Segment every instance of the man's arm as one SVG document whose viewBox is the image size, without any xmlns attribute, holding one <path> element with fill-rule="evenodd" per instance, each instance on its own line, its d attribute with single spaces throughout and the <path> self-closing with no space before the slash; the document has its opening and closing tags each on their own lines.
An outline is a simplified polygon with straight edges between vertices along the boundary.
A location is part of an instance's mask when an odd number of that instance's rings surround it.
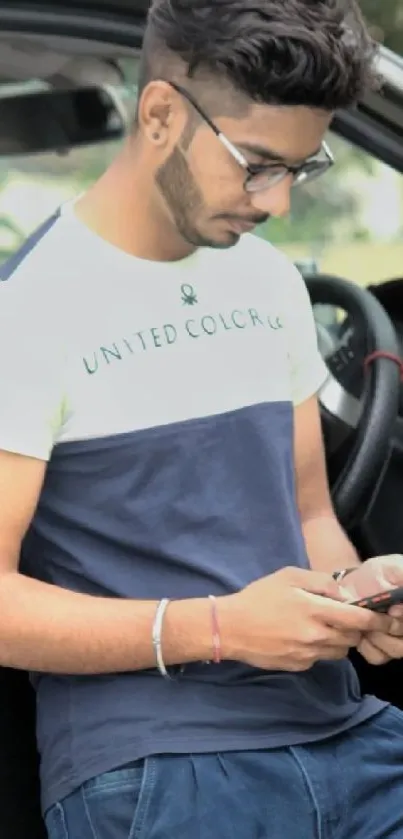
<svg viewBox="0 0 403 839">
<path fill-rule="evenodd" d="M 151 635 L 157 603 L 82 595 L 24 577 L 17 569 L 20 544 L 35 509 L 45 473 L 45 465 L 39 460 L 0 452 L 0 664 L 40 672 L 85 675 L 143 670 L 156 667 Z M 340 658 L 361 632 L 370 629 L 382 629 L 389 619 L 337 601 L 336 584 L 326 575 L 291 568 L 255 582 L 241 593 L 217 598 L 222 660 L 238 660 L 268 669 L 304 670 L 322 658 Z M 213 646 L 212 617 L 208 598 L 172 602 L 167 610 L 162 639 L 163 655 L 166 665 L 204 661 L 212 658 Z"/>
<path fill-rule="evenodd" d="M 21 543 L 36 508 L 47 465 L 41 460 L 0 451 L 0 665 L 36 671 L 71 674 L 99 674 L 151 668 L 156 665 L 152 642 L 152 629 L 157 603 L 151 602 L 94 597 L 75 593 L 25 577 L 18 572 Z M 164 620 L 163 641 L 163 654 L 166 665 L 210 659 L 212 654 L 212 636 L 210 606 L 207 598 L 173 602 L 169 606 Z"/>
<path fill-rule="evenodd" d="M 295 461 L 298 503 L 306 546 L 312 569 L 325 572 L 330 572 L 361 565 L 360 560 L 354 548 L 337 520 L 331 500 L 327 476 L 319 408 L 317 397 L 313 396 L 295 408 Z"/>
<path fill-rule="evenodd" d="M 331 501 L 327 477 L 319 409 L 316 395 L 325 381 L 328 371 L 319 351 L 313 311 L 306 284 L 297 269 L 283 257 L 283 288 L 285 299 L 284 323 L 287 329 L 289 352 L 291 392 L 294 407 L 295 429 L 294 449 L 298 503 L 307 550 L 312 569 L 329 573 L 360 565 L 359 557 L 338 522 Z"/>
<path fill-rule="evenodd" d="M 25 577 L 17 570 L 20 545 L 36 507 L 46 468 L 41 460 L 3 452 L 0 456 L 0 665 L 43 672 L 86 675 L 142 670 L 156 667 L 151 634 L 158 602 L 105 598 L 78 594 Z M 337 587 L 326 575 L 291 568 L 257 581 L 239 594 L 224 596 L 217 598 L 222 660 L 238 660 L 268 669 L 306 669 L 321 658 L 339 658 L 364 629 L 383 629 L 386 618 L 338 602 Z M 205 661 L 213 656 L 213 622 L 208 598 L 174 601 L 169 605 L 164 622 L 162 644 L 164 661 L 168 665 Z M 266 609 L 271 601 L 274 609 Z"/>
<path fill-rule="evenodd" d="M 359 571 L 352 574 L 342 584 L 353 600 L 401 585 L 403 580 L 403 564 L 401 556 L 380 557 L 361 563 L 354 548 L 340 526 L 333 511 L 327 479 L 319 412 L 316 396 L 312 397 L 295 409 L 295 453 L 298 500 L 304 536 L 312 570 L 324 572 L 359 567 Z M 371 665 L 382 665 L 394 659 L 401 659 L 403 655 L 403 608 L 399 606 L 391 610 L 394 620 L 391 626 L 380 632 L 364 633 L 357 649 Z"/>
<path fill-rule="evenodd" d="M 37 671 L 77 674 L 107 673 L 155 667 L 155 660 L 152 642 L 152 630 L 157 603 L 93 597 L 75 593 L 25 577 L 18 571 L 21 543 L 33 517 L 46 473 L 46 467 L 63 425 L 64 407 L 69 402 L 65 386 L 65 360 L 68 355 L 68 342 L 60 315 L 63 305 L 59 302 L 60 286 L 54 279 L 60 272 L 60 264 L 53 266 L 52 257 L 45 248 L 43 262 L 24 263 L 8 281 L 0 284 L 0 371 L 1 393 L 0 428 L 0 665 Z M 170 603 L 165 616 L 162 637 L 164 659 L 167 665 L 209 659 L 212 654 L 211 614 L 208 599 Z M 39 566 L 42 560 L 39 555 L 36 559 Z"/>
</svg>

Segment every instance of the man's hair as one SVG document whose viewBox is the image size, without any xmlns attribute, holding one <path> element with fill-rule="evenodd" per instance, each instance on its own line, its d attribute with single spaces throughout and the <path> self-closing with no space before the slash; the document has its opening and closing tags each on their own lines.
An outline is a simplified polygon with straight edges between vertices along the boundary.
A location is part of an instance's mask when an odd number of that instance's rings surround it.
<svg viewBox="0 0 403 839">
<path fill-rule="evenodd" d="M 220 113 L 220 92 L 231 91 L 245 101 L 274 105 L 303 106 L 331 111 L 352 105 L 377 81 L 374 66 L 375 46 L 355 0 L 154 0 L 150 9 L 144 43 L 140 74 L 140 91 L 153 79 L 181 81 L 191 80 L 196 84 L 214 83 L 215 111 Z"/>
</svg>

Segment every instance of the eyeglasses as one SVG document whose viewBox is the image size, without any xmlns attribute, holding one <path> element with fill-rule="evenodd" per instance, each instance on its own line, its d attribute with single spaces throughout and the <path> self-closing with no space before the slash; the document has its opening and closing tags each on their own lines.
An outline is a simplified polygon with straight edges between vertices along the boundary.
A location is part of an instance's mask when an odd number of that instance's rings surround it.
<svg viewBox="0 0 403 839">
<path fill-rule="evenodd" d="M 190 103 L 204 121 L 212 130 L 218 139 L 231 155 L 247 174 L 243 188 L 249 193 L 257 193 L 276 186 L 291 174 L 293 179 L 292 187 L 300 186 L 313 180 L 327 172 L 334 163 L 334 157 L 327 143 L 323 142 L 319 153 L 307 159 L 299 165 L 291 166 L 284 163 L 260 164 L 250 164 L 242 153 L 219 129 L 188 91 L 175 83 L 169 82 L 171 86 Z"/>
</svg>

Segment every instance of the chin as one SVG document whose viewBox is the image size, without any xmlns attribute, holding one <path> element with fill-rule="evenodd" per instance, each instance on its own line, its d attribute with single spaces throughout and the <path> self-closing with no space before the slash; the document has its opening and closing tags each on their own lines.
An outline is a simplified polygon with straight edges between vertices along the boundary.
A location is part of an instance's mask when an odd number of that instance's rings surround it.
<svg viewBox="0 0 403 839">
<path fill-rule="evenodd" d="M 232 247 L 237 244 L 241 236 L 232 231 L 227 231 L 216 237 L 210 236 L 200 231 L 194 231 L 192 238 L 186 237 L 191 244 L 199 248 L 204 247 L 216 249 L 227 249 Z"/>
<path fill-rule="evenodd" d="M 240 234 L 230 233 L 224 239 L 215 241 L 211 243 L 210 247 L 213 247 L 217 249 L 228 249 L 232 247 L 238 243 L 241 237 Z"/>
</svg>

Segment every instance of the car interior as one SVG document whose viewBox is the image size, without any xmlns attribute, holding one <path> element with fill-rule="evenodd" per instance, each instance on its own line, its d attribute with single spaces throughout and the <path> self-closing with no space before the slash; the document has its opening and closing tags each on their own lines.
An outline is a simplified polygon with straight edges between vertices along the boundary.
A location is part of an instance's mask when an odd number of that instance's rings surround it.
<svg viewBox="0 0 403 839">
<path fill-rule="evenodd" d="M 320 397 L 328 470 L 336 511 L 363 559 L 387 553 L 403 553 L 403 520 L 399 511 L 403 482 L 403 276 L 403 57 L 384 46 L 378 59 L 383 89 L 372 93 L 356 108 L 336 116 L 327 140 L 337 159 L 333 174 L 309 185 L 296 197 L 289 221 L 272 223 L 256 232 L 284 250 L 302 271 L 314 308 L 319 344 L 330 373 Z M 58 205 L 80 193 L 103 172 L 129 132 L 135 109 L 138 59 L 147 1 L 73 0 L 65 6 L 60 2 L 0 2 L 0 269 L 22 242 Z M 27 674 L 0 667 L 0 837 L 6 839 L 45 839 L 46 832 L 40 816 L 38 766 L 35 742 L 35 697 Z M 352 654 L 363 689 L 403 708 L 403 662 L 374 668 Z"/>
</svg>

